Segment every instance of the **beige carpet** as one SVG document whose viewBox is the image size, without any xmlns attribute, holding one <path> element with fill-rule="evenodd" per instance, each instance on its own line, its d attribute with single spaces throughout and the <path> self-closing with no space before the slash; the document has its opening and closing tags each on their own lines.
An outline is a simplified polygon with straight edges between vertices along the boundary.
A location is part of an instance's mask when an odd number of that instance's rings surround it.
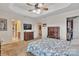
<svg viewBox="0 0 79 59">
<path fill-rule="evenodd" d="M 27 55 L 25 49 L 27 45 L 27 41 L 17 41 L 19 42 L 8 43 L 10 44 L 5 44 L 1 46 L 1 56 L 26 56 Z"/>
</svg>

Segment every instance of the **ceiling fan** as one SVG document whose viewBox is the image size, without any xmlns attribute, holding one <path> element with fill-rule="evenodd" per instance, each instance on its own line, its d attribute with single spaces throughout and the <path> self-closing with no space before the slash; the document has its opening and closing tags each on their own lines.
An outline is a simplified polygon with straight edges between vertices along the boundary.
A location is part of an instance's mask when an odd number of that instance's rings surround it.
<svg viewBox="0 0 79 59">
<path fill-rule="evenodd" d="M 33 9 L 31 9 L 27 11 L 31 11 L 35 13 L 39 14 L 43 11 L 48 11 L 48 7 L 47 4 L 43 3 L 26 3 L 26 5 L 33 7 L 35 8 Z"/>
</svg>

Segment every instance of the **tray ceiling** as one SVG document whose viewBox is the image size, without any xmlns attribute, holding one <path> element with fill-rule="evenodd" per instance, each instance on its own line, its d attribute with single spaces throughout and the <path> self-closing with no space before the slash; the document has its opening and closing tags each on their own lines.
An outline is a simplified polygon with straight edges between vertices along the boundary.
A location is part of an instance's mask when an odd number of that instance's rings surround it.
<svg viewBox="0 0 79 59">
<path fill-rule="evenodd" d="M 32 12 L 30 12 L 27 10 L 34 9 L 34 7 L 26 5 L 25 3 L 17 3 L 19 4 L 15 3 L 14 4 L 10 4 L 10 6 L 9 6 L 11 10 L 17 13 L 31 17 L 37 17 L 48 14 L 49 13 L 62 9 L 67 7 L 71 4 L 67 3 L 60 3 L 62 4 L 58 3 L 47 3 L 48 7 L 48 11 L 44 11 L 40 14 L 36 14 Z"/>
<path fill-rule="evenodd" d="M 37 18 L 46 17 L 50 15 L 56 15 L 67 12 L 75 10 L 79 10 L 79 3 L 70 3 L 72 4 L 68 3 L 47 3 L 48 7 L 48 11 L 43 12 L 40 14 L 36 14 L 28 11 L 28 9 L 32 8 L 31 9 L 33 8 L 28 6 L 27 7 L 26 3 L 4 3 L 0 4 L 0 12 L 9 13 L 7 14 L 12 13 L 19 15 L 26 16 L 24 17 Z"/>
</svg>

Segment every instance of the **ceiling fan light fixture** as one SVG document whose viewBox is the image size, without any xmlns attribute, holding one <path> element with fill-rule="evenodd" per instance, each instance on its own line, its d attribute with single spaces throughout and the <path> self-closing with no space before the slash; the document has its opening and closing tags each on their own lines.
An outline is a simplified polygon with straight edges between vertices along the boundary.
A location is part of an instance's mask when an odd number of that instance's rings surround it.
<svg viewBox="0 0 79 59">
<path fill-rule="evenodd" d="M 39 9 L 35 9 L 37 10 L 33 10 L 32 12 L 38 14 L 42 13 L 41 12 L 41 10 Z"/>
<path fill-rule="evenodd" d="M 33 13 L 36 13 L 36 10 L 32 10 Z"/>
<path fill-rule="evenodd" d="M 47 11 L 48 9 L 47 4 L 41 3 L 35 3 L 34 5 L 29 3 L 26 5 L 33 6 L 35 8 L 30 11 L 36 14 L 39 14 L 44 11 Z"/>
<path fill-rule="evenodd" d="M 38 12 L 35 13 L 40 14 L 41 12 L 41 10 L 39 9 L 35 10 Z"/>
<path fill-rule="evenodd" d="M 39 7 L 43 7 L 43 3 L 39 3 L 38 6 Z"/>
</svg>

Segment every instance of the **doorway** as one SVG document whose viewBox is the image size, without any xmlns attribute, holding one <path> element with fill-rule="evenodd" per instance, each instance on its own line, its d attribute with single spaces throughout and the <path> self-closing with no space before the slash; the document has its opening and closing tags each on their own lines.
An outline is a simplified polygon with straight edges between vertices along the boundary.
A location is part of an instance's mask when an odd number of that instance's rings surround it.
<svg viewBox="0 0 79 59">
<path fill-rule="evenodd" d="M 71 41 L 73 39 L 79 39 L 79 25 L 78 27 L 79 23 L 79 16 L 73 16 L 75 17 L 71 17 L 67 18 L 67 41 Z"/>
<path fill-rule="evenodd" d="M 73 18 L 67 18 L 67 41 L 71 41 L 73 38 Z"/>
<path fill-rule="evenodd" d="M 20 40 L 21 38 L 21 21 L 19 20 L 14 20 L 10 23 L 12 23 L 12 39 L 15 40 Z"/>
<path fill-rule="evenodd" d="M 38 38 L 41 39 L 42 37 L 42 24 L 40 24 L 42 23 L 38 24 Z"/>
</svg>

